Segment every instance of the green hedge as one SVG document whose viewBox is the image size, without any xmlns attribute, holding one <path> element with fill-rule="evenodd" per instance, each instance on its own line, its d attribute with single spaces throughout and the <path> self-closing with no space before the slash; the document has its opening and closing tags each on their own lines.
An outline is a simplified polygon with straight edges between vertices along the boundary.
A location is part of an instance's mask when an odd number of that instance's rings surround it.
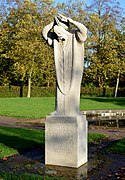
<svg viewBox="0 0 125 180">
<path fill-rule="evenodd" d="M 81 90 L 81 96 L 87 96 L 102 97 L 114 97 L 115 92 L 115 88 L 111 87 L 106 88 L 104 89 L 105 88 L 93 87 L 82 87 Z M 125 97 L 125 88 L 119 88 L 117 93 L 117 97 Z"/>
<path fill-rule="evenodd" d="M 113 97 L 114 95 L 114 93 L 115 89 L 113 88 L 107 88 L 103 89 L 105 88 L 93 87 L 82 87 L 81 90 L 81 96 L 87 96 L 102 97 Z"/>
<path fill-rule="evenodd" d="M 55 88 L 53 87 L 32 87 L 31 90 L 31 97 L 41 97 L 50 96 L 50 97 L 55 95 Z M 20 97 L 20 86 L 0 86 L 0 98 L 5 97 Z M 23 97 L 27 97 L 27 88 L 28 90 L 27 86 L 23 86 Z"/>
<path fill-rule="evenodd" d="M 106 88 L 106 89 L 94 87 L 82 87 L 81 90 L 81 96 L 86 96 L 103 97 L 114 97 L 115 88 Z M 55 87 L 36 87 L 32 86 L 31 91 L 31 97 L 36 97 L 55 96 Z M 3 97 L 20 97 L 20 86 L 0 86 L 0 98 Z M 120 97 L 125 97 L 125 88 L 120 88 L 119 87 L 117 96 Z M 24 86 L 23 89 L 23 97 L 26 97 L 27 95 L 27 86 Z"/>
</svg>

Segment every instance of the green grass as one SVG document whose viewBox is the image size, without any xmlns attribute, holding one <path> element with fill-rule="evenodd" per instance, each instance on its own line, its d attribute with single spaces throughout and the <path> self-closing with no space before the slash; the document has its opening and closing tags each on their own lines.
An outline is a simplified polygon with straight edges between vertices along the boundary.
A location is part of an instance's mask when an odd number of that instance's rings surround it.
<svg viewBox="0 0 125 180">
<path fill-rule="evenodd" d="M 60 177 L 47 177 L 49 176 L 44 177 L 40 175 L 28 174 L 22 174 L 8 173 L 0 173 L 0 179 L 3 180 L 64 180 L 64 178 Z"/>
<path fill-rule="evenodd" d="M 44 131 L 32 129 L 15 128 L 5 127 L 0 127 L 0 158 L 7 157 L 5 156 L 10 156 L 16 154 L 18 154 L 22 152 L 26 149 L 30 147 L 33 147 L 41 145 L 45 143 L 44 140 L 45 139 L 44 135 Z"/>
<path fill-rule="evenodd" d="M 26 149 L 31 147 L 40 146 L 45 144 L 45 134 L 44 136 L 45 131 L 43 130 L 30 129 L 16 128 L 4 127 L 0 127 L 0 158 L 6 157 L 11 155 L 18 154 L 22 152 Z M 89 142 L 95 141 L 100 138 L 105 137 L 104 135 L 93 133 L 89 133 L 88 138 Z"/>
<path fill-rule="evenodd" d="M 55 98 L 53 97 L 41 97 L 37 98 L 0 98 L 0 115 L 2 116 L 6 116 L 22 118 L 41 118 L 46 116 L 50 113 L 54 111 Z M 83 110 L 99 110 L 120 109 L 125 109 L 125 98 L 81 98 L 80 109 Z"/>
<path fill-rule="evenodd" d="M 44 180 L 44 177 L 40 176 L 41 175 L 36 175 L 24 174 L 18 175 L 14 173 L 0 173 L 0 179 L 5 180 Z"/>
<path fill-rule="evenodd" d="M 107 149 L 108 154 L 109 153 L 113 153 L 114 155 L 114 153 L 121 154 L 125 154 L 125 138 L 118 140 L 117 142 Z"/>
<path fill-rule="evenodd" d="M 0 115 L 3 116 L 17 117 L 22 118 L 41 118 L 47 116 L 50 112 L 54 111 L 54 98 L 52 97 L 44 97 L 40 98 L 0 98 Z"/>
<path fill-rule="evenodd" d="M 89 133 L 88 138 L 88 142 L 91 143 L 103 138 L 106 138 L 106 135 L 97 133 Z"/>
<path fill-rule="evenodd" d="M 81 102 L 80 106 L 81 110 L 103 110 L 118 109 L 125 109 L 125 98 L 112 98 L 98 97 L 92 98 L 88 97 L 90 98 L 81 98 Z"/>
</svg>

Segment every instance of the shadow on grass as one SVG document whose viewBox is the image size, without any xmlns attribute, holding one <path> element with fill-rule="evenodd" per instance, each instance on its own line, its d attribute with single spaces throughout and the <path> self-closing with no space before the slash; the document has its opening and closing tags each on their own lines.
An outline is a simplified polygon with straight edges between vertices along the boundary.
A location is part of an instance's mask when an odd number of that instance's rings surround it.
<svg viewBox="0 0 125 180">
<path fill-rule="evenodd" d="M 17 151 L 17 153 L 21 154 L 25 152 L 30 150 L 31 151 L 35 148 L 39 147 L 43 148 L 44 146 L 44 133 L 43 135 L 41 130 L 41 136 L 38 136 L 39 139 L 37 140 L 35 136 L 35 132 L 34 131 L 30 138 L 30 133 L 33 131 L 26 129 L 13 128 L 5 127 L 0 127 L 0 148 L 2 144 L 3 145 L 6 147 L 3 149 L 4 153 L 1 149 L 0 155 L 1 154 L 3 153 L 3 156 L 5 151 L 5 155 L 6 155 L 6 153 L 9 149 L 10 154 L 12 154 Z M 12 133 L 13 131 L 13 135 Z M 37 135 L 37 132 L 36 133 Z"/>
<path fill-rule="evenodd" d="M 115 105 L 121 106 L 125 106 L 125 98 L 112 98 L 100 97 L 90 98 L 92 97 L 88 98 L 90 97 L 86 98 L 85 99 L 92 100 L 98 102 L 102 103 L 100 102 L 107 103 L 111 103 Z M 83 100 L 84 98 L 85 97 L 82 98 Z"/>
</svg>

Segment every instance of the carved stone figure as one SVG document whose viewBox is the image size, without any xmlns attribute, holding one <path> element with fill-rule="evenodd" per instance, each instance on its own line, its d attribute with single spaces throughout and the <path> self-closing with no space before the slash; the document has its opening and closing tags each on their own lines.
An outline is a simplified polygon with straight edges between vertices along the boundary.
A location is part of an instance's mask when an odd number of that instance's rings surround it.
<svg viewBox="0 0 125 180">
<path fill-rule="evenodd" d="M 56 73 L 57 82 L 56 97 L 55 110 L 53 114 L 54 115 L 64 116 L 68 116 L 79 115 L 80 113 L 79 109 L 80 99 L 80 87 L 83 73 L 84 53 L 84 42 L 86 39 L 87 35 L 87 31 L 86 27 L 82 24 L 64 16 L 60 14 L 58 14 L 58 15 L 54 17 L 54 21 L 49 24 L 50 25 L 45 26 L 42 32 L 43 36 L 48 43 L 48 44 L 54 48 L 54 54 Z M 74 25 L 75 30 L 69 30 L 70 24 Z"/>
</svg>

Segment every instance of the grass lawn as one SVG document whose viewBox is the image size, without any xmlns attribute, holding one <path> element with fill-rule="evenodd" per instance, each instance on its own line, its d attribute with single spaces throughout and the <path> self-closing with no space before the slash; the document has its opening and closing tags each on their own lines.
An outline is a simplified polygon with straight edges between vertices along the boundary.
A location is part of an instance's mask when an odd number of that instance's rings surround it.
<svg viewBox="0 0 125 180">
<path fill-rule="evenodd" d="M 41 118 L 47 116 L 49 113 L 54 111 L 55 98 L 53 97 L 41 97 L 37 98 L 0 98 L 0 115 L 2 116 L 6 116 L 24 118 Z M 89 98 L 85 97 L 87 98 L 81 98 L 80 109 L 83 110 L 95 110 L 99 109 L 103 110 L 116 109 L 125 109 L 125 98 Z"/>
<path fill-rule="evenodd" d="M 41 118 L 47 116 L 49 113 L 54 111 L 55 98 L 53 97 L 41 97 L 39 98 L 0 98 L 0 116 L 6 116 L 22 118 Z M 43 130 L 27 129 L 20 128 L 0 127 L 0 158 L 2 158 L 16 154 L 22 153 L 24 150 L 32 147 L 44 145 L 45 141 L 45 137 L 44 132 Z M 80 109 L 83 110 L 97 110 L 121 109 L 125 109 L 125 98 L 81 98 Z M 0 179 L 2 179 L 11 180 L 9 179 L 17 180 L 21 179 L 26 180 L 30 179 L 35 180 L 40 180 L 44 179 L 44 177 L 37 175 L 29 175 L 27 174 L 23 175 L 19 175 L 7 173 L 0 173 Z M 125 153 L 125 138 L 123 138 L 123 139 L 112 145 L 107 151 L 109 153 Z M 88 135 L 88 139 L 89 143 L 96 141 L 101 138 L 105 138 L 105 135 L 96 133 L 89 133 Z M 47 177 L 46 176 L 46 180 L 57 180 L 61 178 L 55 177 L 51 178 Z"/>
<path fill-rule="evenodd" d="M 16 128 L 4 127 L 0 127 L 0 158 L 1 158 L 12 155 L 21 153 L 22 152 L 26 149 L 29 148 L 41 145 L 44 145 L 45 142 L 44 131 L 40 130 L 30 129 Z"/>
<path fill-rule="evenodd" d="M 43 97 L 39 98 L 0 98 L 0 115 L 3 116 L 17 117 L 22 118 L 40 118 L 44 117 L 50 113 L 50 112 L 54 111 L 54 97 Z"/>
<path fill-rule="evenodd" d="M 88 97 L 84 98 L 81 98 L 81 102 L 80 106 L 81 110 L 105 110 L 120 109 L 125 109 L 125 98 L 121 97 L 123 98 L 113 98 L 99 97 L 91 98 L 93 97 L 89 98 L 91 97 L 87 98 Z"/>
<path fill-rule="evenodd" d="M 1 127 L 0 128 L 0 158 L 3 158 L 11 155 L 18 154 L 24 151 L 25 149 L 37 146 L 41 146 L 44 145 L 45 141 L 44 132 L 46 131 L 42 130 L 29 129 L 19 128 Z M 27 180 L 31 180 L 29 179 L 36 180 L 44 180 L 44 178 L 47 180 L 56 180 L 61 179 L 59 180 L 64 180 L 64 178 L 52 177 L 43 177 L 39 175 L 29 174 L 22 174 L 18 175 L 13 173 L 0 173 L 0 179 L 9 180 L 11 179 L 16 180 L 22 180 L 20 179 Z M 118 142 L 108 149 L 108 153 L 125 153 L 125 138 L 122 138 L 124 139 L 118 141 Z M 93 133 L 89 133 L 88 136 L 88 142 L 91 143 L 97 141 L 101 138 L 101 139 L 107 137 L 103 134 Z"/>
<path fill-rule="evenodd" d="M 1 127 L 0 128 L 0 159 L 2 158 L 23 152 L 25 149 L 36 146 L 41 146 L 45 144 L 45 139 L 44 132 L 46 131 L 42 130 L 29 129 L 19 128 Z M 8 180 L 12 179 L 13 180 L 35 180 L 45 180 L 43 179 L 50 180 L 64 180 L 64 178 L 52 177 L 43 177 L 39 175 L 29 174 L 22 174 L 6 173 L 0 173 L 0 179 Z M 92 134 L 90 132 L 88 136 L 89 142 L 95 141 L 100 138 L 105 137 L 105 135 L 97 134 Z"/>
<path fill-rule="evenodd" d="M 44 130 L 40 130 L 24 128 L 19 128 L 1 127 L 0 125 L 0 158 L 6 157 L 12 155 L 21 153 L 26 149 L 33 147 L 39 146 L 39 147 L 45 144 L 45 132 Z M 113 153 L 125 153 L 125 137 L 114 144 L 108 150 L 108 152 Z M 96 133 L 89 133 L 88 136 L 88 141 L 89 143 L 97 141 L 99 139 L 105 138 L 106 136 L 107 135 Z"/>
<path fill-rule="evenodd" d="M 108 148 L 107 152 L 110 153 L 116 153 L 121 154 L 125 154 L 125 138 L 119 140 L 118 141 L 109 148 Z"/>
<path fill-rule="evenodd" d="M 99 139 L 105 138 L 106 136 L 107 135 L 96 133 L 89 133 L 88 138 L 88 142 L 91 143 L 98 140 Z"/>
<path fill-rule="evenodd" d="M 11 155 L 18 154 L 22 152 L 26 149 L 31 147 L 44 145 L 45 143 L 45 139 L 44 130 L 29 129 L 19 128 L 1 127 L 0 128 L 0 158 L 6 157 Z M 97 140 L 98 139 L 105 137 L 105 135 L 101 134 L 93 133 L 89 133 L 88 138 L 89 142 L 92 142 Z"/>
</svg>

